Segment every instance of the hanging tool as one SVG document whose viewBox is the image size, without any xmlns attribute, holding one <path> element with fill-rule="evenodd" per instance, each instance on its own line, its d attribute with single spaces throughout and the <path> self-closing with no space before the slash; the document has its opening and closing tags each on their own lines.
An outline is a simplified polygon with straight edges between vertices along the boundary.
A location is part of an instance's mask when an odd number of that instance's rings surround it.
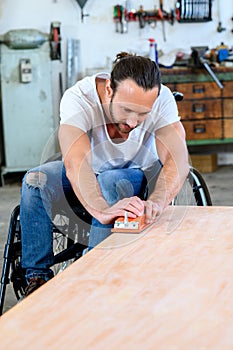
<svg viewBox="0 0 233 350">
<path fill-rule="evenodd" d="M 114 14 L 114 17 L 113 17 L 116 27 L 116 32 L 125 33 L 128 31 L 128 27 L 126 17 L 127 19 L 127 9 L 125 8 L 121 5 L 115 5 L 113 10 Z M 120 29 L 119 31 L 119 27 L 120 25 Z"/>
<path fill-rule="evenodd" d="M 159 0 L 159 12 L 162 24 L 162 29 L 163 37 L 164 41 L 166 41 L 165 26 L 164 15 L 163 4 L 163 0 Z"/>
<path fill-rule="evenodd" d="M 144 28 L 146 24 L 150 24 L 154 23 L 159 20 L 163 22 L 163 32 L 164 40 L 166 41 L 164 26 L 164 22 L 169 20 L 169 23 L 173 25 L 174 24 L 175 16 L 175 10 L 171 10 L 171 12 L 169 13 L 163 10 L 159 9 L 148 10 L 144 10 L 143 5 L 140 5 L 138 12 L 128 6 L 126 6 L 125 11 L 121 10 L 121 5 L 117 5 L 115 6 L 114 7 L 114 21 L 116 24 L 116 31 L 119 32 L 117 23 L 122 23 L 122 27 L 124 28 L 123 22 L 126 22 L 127 28 L 123 30 L 122 28 L 120 32 L 127 32 L 128 26 L 128 22 L 134 21 L 138 21 L 140 29 Z M 163 5 L 161 1 L 161 5 L 163 8 Z M 127 5 L 127 1 L 126 0 L 126 5 Z"/>
<path fill-rule="evenodd" d="M 221 32 L 226 30 L 227 29 L 222 26 L 222 21 L 221 16 L 222 18 L 221 14 L 220 1 L 221 0 L 218 0 L 218 19 L 219 19 L 218 23 L 217 32 L 221 33 Z"/>
<path fill-rule="evenodd" d="M 61 62 L 61 43 L 60 26 L 60 22 L 53 22 L 51 23 L 50 32 L 50 40 L 51 58 L 53 60 L 60 60 Z"/>
<path fill-rule="evenodd" d="M 145 19 L 147 15 L 147 12 L 145 12 L 142 5 L 140 5 L 139 10 L 137 13 L 138 18 L 139 22 L 139 26 L 141 29 L 145 27 Z"/>
<path fill-rule="evenodd" d="M 212 19 L 212 0 L 177 0 L 176 3 L 176 18 L 178 22 L 182 23 L 187 22 L 192 23 L 211 21 Z"/>
<path fill-rule="evenodd" d="M 88 0 L 76 0 L 79 5 L 81 9 L 81 21 L 83 22 L 84 17 L 89 16 L 89 14 L 84 14 L 83 9 L 87 1 Z"/>
</svg>

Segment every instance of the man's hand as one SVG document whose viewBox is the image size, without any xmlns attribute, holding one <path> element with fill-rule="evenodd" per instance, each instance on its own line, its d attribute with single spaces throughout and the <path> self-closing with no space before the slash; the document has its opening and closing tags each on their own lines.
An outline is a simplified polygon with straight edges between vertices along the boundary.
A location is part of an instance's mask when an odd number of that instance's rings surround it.
<svg viewBox="0 0 233 350">
<path fill-rule="evenodd" d="M 146 215 L 145 219 L 147 224 L 154 222 L 158 216 L 162 213 L 163 209 L 160 205 L 156 203 L 151 200 L 148 200 L 144 202 L 145 208 L 145 215 Z"/>
<path fill-rule="evenodd" d="M 108 224 L 113 222 L 117 217 L 124 216 L 126 210 L 129 218 L 135 218 L 138 216 L 142 216 L 144 213 L 144 208 L 145 202 L 140 199 L 139 197 L 135 196 L 134 197 L 126 198 L 123 199 L 118 201 L 117 203 L 112 206 L 107 208 L 100 213 L 98 215 L 97 220 L 98 220 L 103 224 Z"/>
<path fill-rule="evenodd" d="M 135 197 L 125 198 L 119 201 L 111 207 L 107 208 L 102 212 L 99 215 L 98 219 L 101 223 L 106 224 L 112 223 L 117 217 L 124 216 L 125 212 L 127 212 L 129 218 L 135 218 L 144 214 L 146 215 L 146 223 L 151 223 L 155 221 L 158 216 L 162 213 L 163 209 L 156 203 L 150 200 L 142 201 L 139 197 L 133 196 Z"/>
</svg>

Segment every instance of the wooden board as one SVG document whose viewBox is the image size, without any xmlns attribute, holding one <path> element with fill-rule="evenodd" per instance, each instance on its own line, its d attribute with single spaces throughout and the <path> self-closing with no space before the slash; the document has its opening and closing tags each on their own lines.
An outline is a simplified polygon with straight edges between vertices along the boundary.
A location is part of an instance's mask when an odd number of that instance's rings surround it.
<svg viewBox="0 0 233 350">
<path fill-rule="evenodd" d="M 33 350 L 82 349 L 89 350 L 130 350 L 153 349 L 164 350 L 198 349 L 225 350 L 233 350 L 233 207 L 177 207 L 168 208 L 155 224 L 143 233 L 138 235 L 124 234 L 114 234 L 98 246 L 1 317 L 0 322 L 1 341 L 0 348 L 9 350 L 33 348 Z"/>
</svg>

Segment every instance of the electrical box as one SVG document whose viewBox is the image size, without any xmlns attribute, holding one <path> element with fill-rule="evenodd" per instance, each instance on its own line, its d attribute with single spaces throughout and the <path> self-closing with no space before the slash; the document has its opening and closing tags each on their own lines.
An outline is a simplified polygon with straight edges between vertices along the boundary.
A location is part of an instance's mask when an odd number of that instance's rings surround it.
<svg viewBox="0 0 233 350">
<path fill-rule="evenodd" d="M 23 83 L 28 83 L 32 81 L 32 68 L 30 59 L 20 59 L 20 81 Z"/>
<path fill-rule="evenodd" d="M 46 145 L 53 135 L 55 127 L 55 122 L 53 112 L 51 65 L 49 41 L 45 41 L 41 46 L 29 48 L 10 48 L 2 42 L 0 46 L 1 64 L 0 74 L 1 74 L 2 123 L 4 146 L 4 165 L 2 169 L 1 175 L 10 172 L 25 171 L 40 164 L 42 155 Z"/>
</svg>

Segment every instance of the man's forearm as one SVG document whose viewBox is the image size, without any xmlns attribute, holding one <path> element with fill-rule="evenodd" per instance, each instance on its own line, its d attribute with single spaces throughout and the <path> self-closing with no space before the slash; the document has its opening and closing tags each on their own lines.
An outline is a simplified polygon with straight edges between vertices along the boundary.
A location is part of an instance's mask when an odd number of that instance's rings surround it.
<svg viewBox="0 0 233 350">
<path fill-rule="evenodd" d="M 149 198 L 148 199 L 154 202 L 161 207 L 162 210 L 169 205 L 180 190 L 188 174 L 189 170 L 189 165 L 184 156 L 182 160 L 179 160 L 179 167 L 177 164 L 171 157 L 165 161 L 165 163 L 161 170 L 154 189 Z"/>
<path fill-rule="evenodd" d="M 82 131 L 82 130 L 72 126 L 63 124 L 59 130 L 59 140 L 66 170 L 66 174 L 78 199 L 85 208 L 90 214 L 98 219 L 104 210 L 109 207 L 102 195 L 95 175 L 91 166 L 91 157 L 92 155 L 90 141 L 88 135 Z"/>
<path fill-rule="evenodd" d="M 156 136 L 156 145 L 159 157 L 163 164 L 163 168 L 162 168 L 160 173 L 154 190 L 151 195 L 149 199 L 158 205 L 163 209 L 168 206 L 179 192 L 187 176 L 189 171 L 188 152 L 185 139 L 185 132 L 181 122 L 176 123 L 172 124 L 158 130 Z"/>
<path fill-rule="evenodd" d="M 83 161 L 81 166 L 77 164 L 77 166 L 73 163 L 71 167 L 66 167 L 68 168 L 67 172 L 67 176 L 77 197 L 82 204 L 85 208 L 90 214 L 98 219 L 101 214 L 105 209 L 109 207 L 108 203 L 105 200 L 102 195 L 98 182 L 94 173 L 87 161 Z"/>
</svg>

